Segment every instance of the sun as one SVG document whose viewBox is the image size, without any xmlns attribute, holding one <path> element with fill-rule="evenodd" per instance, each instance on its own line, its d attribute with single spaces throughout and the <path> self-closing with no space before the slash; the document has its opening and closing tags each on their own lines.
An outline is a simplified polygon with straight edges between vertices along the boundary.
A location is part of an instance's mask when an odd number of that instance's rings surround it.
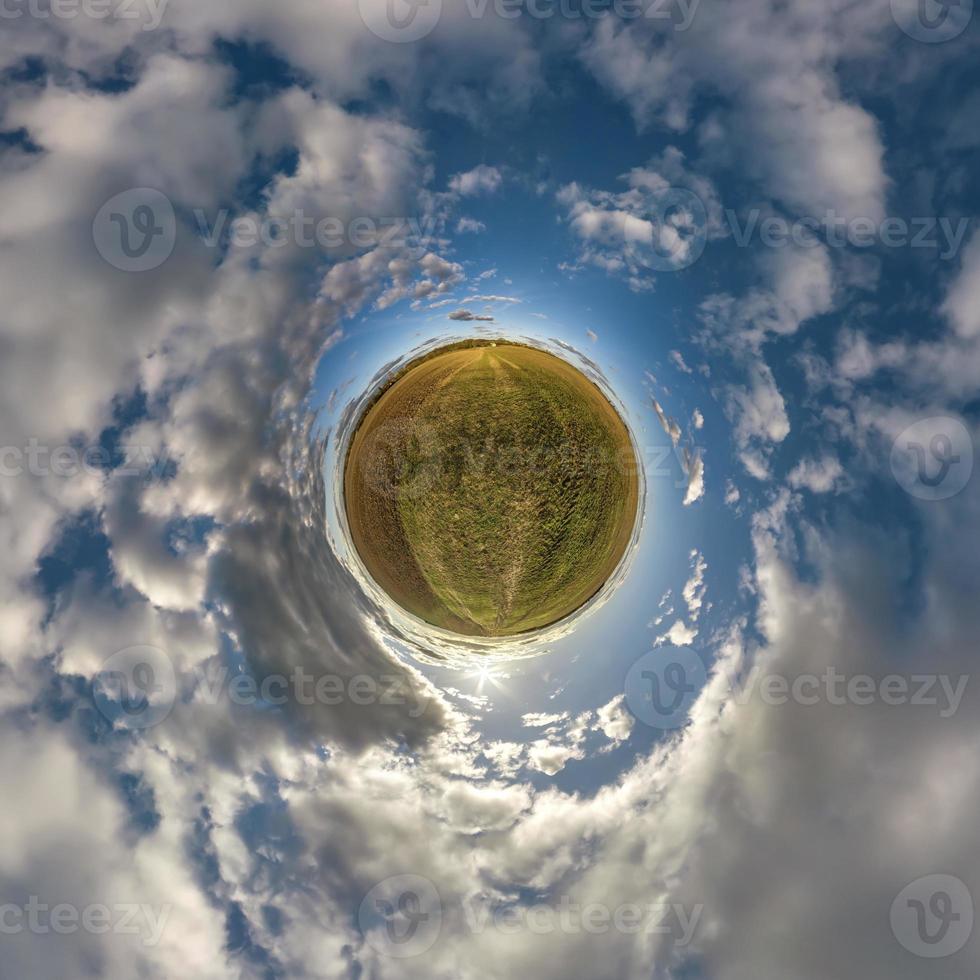
<svg viewBox="0 0 980 980">
<path fill-rule="evenodd" d="M 476 680 L 476 687 L 477 693 L 483 693 L 488 685 L 499 690 L 505 689 L 502 681 L 506 679 L 509 675 L 494 665 L 484 665 L 470 672 L 467 676 Z"/>
</svg>

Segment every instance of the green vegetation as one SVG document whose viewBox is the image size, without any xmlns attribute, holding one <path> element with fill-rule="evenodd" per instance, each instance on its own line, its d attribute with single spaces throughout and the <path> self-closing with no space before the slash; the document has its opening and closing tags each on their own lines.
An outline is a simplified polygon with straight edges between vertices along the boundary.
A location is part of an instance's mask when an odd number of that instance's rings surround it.
<svg viewBox="0 0 980 980">
<path fill-rule="evenodd" d="M 633 532 L 638 500 L 637 460 L 625 423 L 598 388 L 573 366 L 550 354 L 518 344 L 469 342 L 441 349 L 413 363 L 394 378 L 364 414 L 349 448 L 344 477 L 345 505 L 355 548 L 372 576 L 401 606 L 429 623 L 461 634 L 501 636 L 525 632 L 559 621 L 593 597 L 618 566 Z"/>
</svg>

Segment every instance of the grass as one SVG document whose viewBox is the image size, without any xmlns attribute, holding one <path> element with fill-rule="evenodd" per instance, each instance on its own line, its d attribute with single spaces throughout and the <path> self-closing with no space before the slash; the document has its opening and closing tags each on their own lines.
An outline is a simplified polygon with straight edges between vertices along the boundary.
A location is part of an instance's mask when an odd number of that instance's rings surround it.
<svg viewBox="0 0 980 980">
<path fill-rule="evenodd" d="M 599 389 L 572 365 L 548 353 L 517 344 L 471 342 L 441 349 L 410 365 L 390 383 L 363 415 L 349 449 L 344 472 L 345 505 L 354 545 L 372 577 L 404 608 L 433 625 L 466 635 L 512 636 L 559 621 L 593 597 L 616 569 L 633 532 L 638 498 L 636 458 L 626 425 Z"/>
</svg>

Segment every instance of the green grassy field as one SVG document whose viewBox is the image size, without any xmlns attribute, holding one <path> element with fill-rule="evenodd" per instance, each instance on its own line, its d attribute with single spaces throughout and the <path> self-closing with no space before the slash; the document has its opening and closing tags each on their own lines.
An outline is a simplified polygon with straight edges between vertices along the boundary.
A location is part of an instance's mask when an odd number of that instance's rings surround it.
<svg viewBox="0 0 980 980">
<path fill-rule="evenodd" d="M 429 623 L 461 634 L 501 636 L 525 632 L 559 621 L 594 596 L 618 566 L 634 528 L 638 498 L 636 458 L 626 426 L 604 395 L 576 368 L 549 353 L 513 344 L 470 344 L 444 348 L 408 366 L 381 394 L 363 416 L 349 449 L 344 472 L 345 505 L 355 548 L 372 576 L 401 606 Z"/>
</svg>

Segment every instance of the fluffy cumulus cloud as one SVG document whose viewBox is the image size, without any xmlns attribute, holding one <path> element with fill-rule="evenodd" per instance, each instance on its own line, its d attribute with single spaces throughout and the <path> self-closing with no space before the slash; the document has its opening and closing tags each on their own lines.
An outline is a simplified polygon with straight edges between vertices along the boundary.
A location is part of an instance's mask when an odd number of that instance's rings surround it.
<svg viewBox="0 0 980 980">
<path fill-rule="evenodd" d="M 489 16 L 480 25 L 454 4 L 420 43 L 398 44 L 371 34 L 385 3 L 171 3 L 145 9 L 154 22 L 23 17 L 3 27 L 0 171 L 0 412 L 4 420 L 0 586 L 0 926 L 41 919 L 3 936 L 1 956 L 11 976 L 330 978 L 680 977 L 905 980 L 975 978 L 977 941 L 940 961 L 921 956 L 888 912 L 907 885 L 933 873 L 955 874 L 980 897 L 980 708 L 974 683 L 980 507 L 975 480 L 945 501 L 897 491 L 896 528 L 865 520 L 850 500 L 879 500 L 897 436 L 923 418 L 962 418 L 961 457 L 977 439 L 979 233 L 940 282 L 927 338 L 875 334 L 863 306 L 813 344 L 807 327 L 841 312 L 858 286 L 826 245 L 764 252 L 741 284 L 714 277 L 684 320 L 684 343 L 658 336 L 667 371 L 685 385 L 644 398 L 636 424 L 680 464 L 676 512 L 729 530 L 696 546 L 671 540 L 669 521 L 646 520 L 636 535 L 679 554 L 676 581 L 645 644 L 654 680 L 669 647 L 702 669 L 678 723 L 660 725 L 627 679 L 607 692 L 598 655 L 628 644 L 615 595 L 585 633 L 589 657 L 541 657 L 532 671 L 550 693 L 524 705 L 498 663 L 479 669 L 475 694 L 445 668 L 408 656 L 411 638 L 335 544 L 325 460 L 357 405 L 341 383 L 324 407 L 313 399 L 318 372 L 369 313 L 479 323 L 518 314 L 538 296 L 461 292 L 497 274 L 458 255 L 451 235 L 488 230 L 458 209 L 501 199 L 518 180 L 510 168 L 433 160 L 432 116 L 476 129 L 545 95 L 546 59 L 574 55 L 647 132 L 666 127 L 668 138 L 607 183 L 565 176 L 546 198 L 576 253 L 568 272 L 597 267 L 629 302 L 659 297 L 662 275 L 694 266 L 705 244 L 731 239 L 718 187 L 732 167 L 759 189 L 765 213 L 882 217 L 889 187 L 881 129 L 840 75 L 851 59 L 881 57 L 888 4 L 750 2 L 719 14 L 704 6 L 681 31 L 651 19 L 564 26 L 546 42 L 527 20 Z M 118 222 L 128 200 L 164 220 L 170 255 L 145 272 L 126 271 L 141 251 L 108 249 L 97 221 Z M 221 48 L 257 46 L 278 80 L 247 83 Z M 614 326 L 575 327 L 595 351 L 616 345 Z M 591 689 L 569 708 L 557 699 L 576 670 Z M 398 236 L 363 218 L 417 214 Z M 738 461 L 724 481 L 704 474 L 725 451 Z M 324 226 L 332 239 L 313 248 L 301 235 Z M 797 398 L 781 387 L 793 369 L 803 378 Z M 728 443 L 699 446 L 724 427 Z M 716 600 L 715 573 L 732 588 Z"/>
<path fill-rule="evenodd" d="M 693 103 L 701 96 L 723 94 L 730 107 L 702 123 L 701 138 L 720 152 L 738 153 L 744 167 L 782 203 L 805 214 L 819 215 L 833 208 L 850 217 L 882 218 L 887 184 L 882 143 L 874 117 L 843 94 L 835 68 L 886 43 L 889 28 L 895 27 L 888 4 L 880 0 L 857 8 L 841 1 L 822 5 L 818 11 L 796 4 L 786 7 L 767 0 L 755 0 L 740 7 L 736 25 L 713 2 L 686 5 L 689 23 L 679 30 L 676 17 L 649 17 L 623 21 L 613 17 L 602 18 L 581 49 L 581 58 L 603 84 L 627 103 L 640 126 L 660 123 L 680 133 L 694 127 Z"/>
<path fill-rule="evenodd" d="M 682 152 L 671 146 L 643 167 L 635 167 L 619 178 L 627 188 L 621 191 L 590 190 L 574 182 L 564 186 L 557 192 L 557 201 L 565 211 L 569 229 L 579 243 L 578 264 L 597 266 L 608 274 L 624 277 L 636 292 L 652 289 L 657 272 L 668 272 L 686 268 L 699 260 L 707 240 L 725 236 L 720 203 L 711 180 L 689 171 Z"/>
<path fill-rule="evenodd" d="M 464 197 L 485 194 L 492 194 L 500 188 L 503 180 L 503 176 L 498 168 L 482 164 L 469 171 L 457 174 L 451 178 L 449 185 L 450 190 Z"/>
<path fill-rule="evenodd" d="M 235 647 L 259 677 L 305 665 L 341 677 L 382 673 L 426 711 L 400 706 L 297 711 L 297 728 L 357 750 L 390 738 L 412 743 L 430 739 L 449 723 L 439 698 L 365 629 L 365 610 L 350 602 L 351 574 L 318 542 L 324 486 L 312 459 L 321 451 L 300 408 L 318 355 L 340 339 L 343 316 L 368 302 L 437 295 L 462 278 L 461 268 L 433 251 L 383 243 L 337 242 L 328 261 L 294 237 L 278 245 L 233 234 L 205 244 L 198 232 L 221 221 L 354 220 L 360 216 L 410 213 L 426 168 L 423 136 L 395 119 L 349 114 L 330 96 L 339 62 L 317 47 L 328 66 L 321 89 L 293 87 L 235 100 L 231 70 L 200 49 L 207 32 L 234 34 L 241 15 L 281 51 L 299 56 L 303 15 L 266 20 L 226 6 L 224 17 L 175 4 L 167 13 L 175 44 L 154 51 L 150 35 L 94 32 L 90 21 L 19 19 L 4 37 L 5 61 L 36 55 L 51 66 L 49 78 L 24 82 L 4 109 L 4 128 L 23 133 L 27 148 L 4 156 L 0 196 L 8 215 L 3 235 L 5 438 L 23 465 L 3 485 L 3 505 L 18 516 L 4 531 L 4 785 L 9 807 L 4 836 L 18 854 L 1 873 L 3 896 L 74 906 L 138 904 L 166 921 L 163 937 L 92 929 L 79 941 L 19 936 L 5 955 L 17 972 L 171 976 L 188 969 L 200 976 L 241 975 L 226 954 L 228 914 L 243 914 L 220 853 L 243 799 L 232 783 L 262 769 L 261 754 L 285 749 L 279 727 L 254 722 L 270 739 L 264 747 L 239 734 L 226 700 L 202 695 L 204 678 L 225 676 L 227 651 Z M 137 645 L 166 652 L 181 693 L 173 721 L 143 740 L 117 742 L 90 697 L 76 703 L 69 693 L 89 689 L 112 652 Z M 93 221 L 101 205 L 131 188 L 152 188 L 173 211 L 173 255 L 148 272 L 126 272 L 125 256 L 92 248 Z M 49 608 L 31 576 L 62 535 L 94 534 L 92 549 L 105 548 L 108 581 L 84 570 Z M 131 458 L 107 463 L 111 447 L 70 479 L 52 463 L 58 451 L 101 446 L 139 446 Z M 271 173 L 258 204 L 243 202 L 239 186 L 289 151 L 296 166 Z M 111 69 L 107 52 L 132 54 L 120 90 L 85 83 Z M 52 728 L 52 713 L 36 710 L 53 699 L 74 707 Z M 175 776 L 194 757 L 204 783 Z M 37 812 L 61 813 L 40 827 Z M 132 808 L 120 789 L 132 783 Z"/>
</svg>

